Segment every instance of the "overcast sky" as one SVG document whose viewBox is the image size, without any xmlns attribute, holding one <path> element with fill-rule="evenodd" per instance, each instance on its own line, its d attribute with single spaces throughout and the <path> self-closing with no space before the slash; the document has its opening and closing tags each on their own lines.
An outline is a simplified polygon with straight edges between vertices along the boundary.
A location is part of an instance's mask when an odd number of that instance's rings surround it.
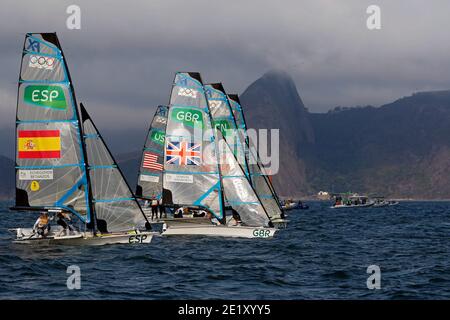
<svg viewBox="0 0 450 320">
<path fill-rule="evenodd" d="M 78 100 L 84 102 L 100 129 L 108 131 L 117 128 L 141 128 L 145 130 L 157 104 L 167 103 L 171 82 L 175 71 L 201 71 L 205 82 L 222 81 L 227 91 L 241 93 L 248 85 L 270 69 L 276 68 L 288 71 L 294 79 L 305 104 L 312 112 L 323 112 L 335 106 L 373 105 L 378 106 L 417 91 L 450 89 L 450 1 L 425 1 L 331 0 L 291 1 L 205 0 L 173 1 L 169 0 L 85 1 L 3 1 L 0 13 L 0 58 L 2 69 L 0 73 L 0 126 L 12 126 L 16 101 L 17 80 L 24 34 L 28 32 L 48 32 L 57 31 L 68 61 Z M 74 3 L 81 7 L 81 30 L 67 30 L 66 25 L 66 7 Z M 368 30 L 366 26 L 366 8 L 373 3 L 381 7 L 381 30 Z"/>
</svg>

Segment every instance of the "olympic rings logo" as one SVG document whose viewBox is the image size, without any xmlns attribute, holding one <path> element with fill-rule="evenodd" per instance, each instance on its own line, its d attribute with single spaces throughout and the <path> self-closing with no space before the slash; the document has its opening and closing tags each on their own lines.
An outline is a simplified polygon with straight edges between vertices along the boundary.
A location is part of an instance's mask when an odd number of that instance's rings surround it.
<svg viewBox="0 0 450 320">
<path fill-rule="evenodd" d="M 180 88 L 178 92 L 178 95 L 183 96 L 189 97 L 196 98 L 197 94 L 197 91 L 193 89 L 187 88 Z"/>
<path fill-rule="evenodd" d="M 30 58 L 29 63 L 29 67 L 36 68 L 51 70 L 53 70 L 55 61 L 55 58 L 51 57 L 39 56 L 35 55 L 31 55 Z"/>
</svg>

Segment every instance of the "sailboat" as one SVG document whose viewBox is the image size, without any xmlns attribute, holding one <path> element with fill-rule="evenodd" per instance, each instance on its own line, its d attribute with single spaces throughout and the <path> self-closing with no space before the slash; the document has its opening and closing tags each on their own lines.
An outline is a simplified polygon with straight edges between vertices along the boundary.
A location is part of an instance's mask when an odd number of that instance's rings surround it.
<svg viewBox="0 0 450 320">
<path fill-rule="evenodd" d="M 205 91 L 200 74 L 192 72 L 177 72 L 173 83 L 168 111 L 165 136 L 164 159 L 164 166 L 162 172 L 162 196 L 164 205 L 170 207 L 187 207 L 192 210 L 203 210 L 212 215 L 217 224 L 213 224 L 210 220 L 204 217 L 186 219 L 182 218 L 164 219 L 166 226 L 163 235 L 195 235 L 254 238 L 271 238 L 275 233 L 276 229 L 272 227 L 271 221 L 248 182 L 247 178 L 229 146 L 223 138 L 220 132 L 213 128 L 209 102 L 205 95 Z M 228 224 L 225 200 L 240 214 L 242 225 L 234 226 Z"/>
<path fill-rule="evenodd" d="M 39 235 L 31 228 L 19 228 L 13 229 L 16 233 L 15 243 L 38 244 L 92 245 L 122 243 L 149 243 L 155 233 L 150 231 L 151 227 L 99 132 L 83 104 L 78 107 L 66 61 L 56 33 L 27 33 L 25 39 L 18 88 L 18 99 L 16 117 L 16 204 L 14 210 L 46 213 L 51 218 L 62 214 L 72 220 L 71 230 L 65 230 L 60 226 L 51 226 L 45 236 Z"/>
<path fill-rule="evenodd" d="M 251 183 L 266 209 L 267 210 L 272 222 L 276 225 L 286 225 L 285 214 L 278 196 L 273 185 L 265 171 L 258 153 L 256 147 L 252 145 L 247 133 L 248 128 L 245 120 L 244 111 L 237 94 L 229 94 L 227 96 L 229 105 L 232 111 L 234 120 L 234 125 L 238 133 L 239 139 L 244 142 L 244 153 L 248 167 L 248 176 Z"/>
</svg>

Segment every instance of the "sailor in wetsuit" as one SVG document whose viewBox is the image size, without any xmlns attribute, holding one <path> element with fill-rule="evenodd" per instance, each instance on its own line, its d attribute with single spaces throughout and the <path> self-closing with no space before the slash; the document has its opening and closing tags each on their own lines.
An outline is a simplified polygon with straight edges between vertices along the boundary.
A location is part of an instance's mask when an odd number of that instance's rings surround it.
<svg viewBox="0 0 450 320">
<path fill-rule="evenodd" d="M 232 209 L 232 218 L 228 221 L 228 225 L 231 226 L 240 226 L 242 223 L 239 213 L 233 208 Z"/>
<path fill-rule="evenodd" d="M 69 234 L 73 231 L 72 227 L 69 225 L 69 221 L 71 221 L 71 219 L 69 215 L 62 212 L 58 212 L 56 215 L 57 220 L 55 222 L 63 228 L 59 234 L 58 235 L 58 236 L 62 234 L 63 231 L 66 236 L 67 234 L 67 229 L 69 230 Z"/>
<path fill-rule="evenodd" d="M 43 212 L 36 221 L 33 227 L 33 233 L 37 233 L 40 237 L 45 238 L 48 234 L 50 230 L 50 226 L 49 224 L 50 220 L 49 216 L 47 212 Z"/>
</svg>

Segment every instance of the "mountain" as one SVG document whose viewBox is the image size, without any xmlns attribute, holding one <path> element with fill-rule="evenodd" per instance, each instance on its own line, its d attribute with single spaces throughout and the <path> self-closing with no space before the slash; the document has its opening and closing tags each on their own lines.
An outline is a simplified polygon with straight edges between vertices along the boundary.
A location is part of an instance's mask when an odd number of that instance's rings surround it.
<svg viewBox="0 0 450 320">
<path fill-rule="evenodd" d="M 301 155 L 301 146 L 305 144 L 314 144 L 315 136 L 309 113 L 305 107 L 298 93 L 294 82 L 286 72 L 276 70 L 268 72 L 249 86 L 240 97 L 241 103 L 243 107 L 248 128 L 257 129 L 279 129 L 279 170 L 273 181 L 275 188 L 280 191 L 280 195 L 300 195 L 310 192 L 306 177 L 307 172 L 305 163 Z"/>
<path fill-rule="evenodd" d="M 272 178 L 276 188 L 281 195 L 302 196 L 313 194 L 323 189 L 335 192 L 351 191 L 385 195 L 390 197 L 435 199 L 450 198 L 450 114 L 450 91 L 420 92 L 380 107 L 337 108 L 325 114 L 309 113 L 304 106 L 293 82 L 288 74 L 276 71 L 264 75 L 248 87 L 241 96 L 241 100 L 249 127 L 258 129 L 269 128 L 280 128 L 280 171 Z"/>
<path fill-rule="evenodd" d="M 310 119 L 314 129 L 316 140 L 314 144 L 304 145 L 305 161 L 308 165 L 308 183 L 315 189 L 325 189 L 336 191 L 357 191 L 380 194 L 400 198 L 416 198 L 435 199 L 450 198 L 450 166 L 448 162 L 450 154 L 450 91 L 438 91 L 417 93 L 378 108 L 370 107 L 335 110 L 326 114 L 312 114 Z"/>
<path fill-rule="evenodd" d="M 0 200 L 11 200 L 15 192 L 15 188 L 14 173 L 15 175 L 14 166 L 14 161 L 6 157 L 0 155 L 0 181 L 2 182 L 0 185 Z"/>
</svg>

